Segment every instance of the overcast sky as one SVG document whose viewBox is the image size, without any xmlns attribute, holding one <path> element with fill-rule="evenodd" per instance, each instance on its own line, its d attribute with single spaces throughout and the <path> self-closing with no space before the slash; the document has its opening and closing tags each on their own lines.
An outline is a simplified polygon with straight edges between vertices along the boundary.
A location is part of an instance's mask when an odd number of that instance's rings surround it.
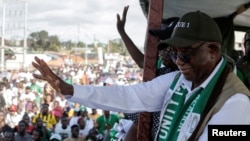
<svg viewBox="0 0 250 141">
<path fill-rule="evenodd" d="M 28 33 L 44 30 L 48 31 L 50 35 L 58 35 L 61 40 L 72 40 L 77 41 L 79 34 L 79 39 L 83 41 L 92 42 L 94 37 L 102 42 L 106 42 L 110 39 L 120 38 L 116 28 L 116 13 L 122 14 L 124 6 L 128 5 L 130 6 L 128 11 L 127 18 L 126 28 L 127 32 L 137 46 L 143 46 L 144 44 L 146 28 L 146 19 L 139 5 L 139 0 L 28 0 L 28 8 L 27 21 Z M 21 9 L 16 5 L 6 5 L 6 18 L 5 27 L 8 26 L 8 22 L 13 22 L 13 20 L 19 18 L 11 18 L 12 20 L 8 20 L 9 17 L 8 12 L 9 9 Z M 2 9 L 3 9 L 3 1 L 1 0 L 0 4 Z M 5 31 L 6 37 L 11 32 Z M 2 12 L 3 10 L 1 10 L 1 15 L 3 15 Z M 0 23 L 1 27 L 2 27 L 2 22 Z"/>
</svg>

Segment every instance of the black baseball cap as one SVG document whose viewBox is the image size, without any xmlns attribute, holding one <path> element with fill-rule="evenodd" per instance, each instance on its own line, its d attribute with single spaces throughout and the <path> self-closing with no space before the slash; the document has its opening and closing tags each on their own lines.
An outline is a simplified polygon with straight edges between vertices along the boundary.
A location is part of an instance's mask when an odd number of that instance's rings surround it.
<svg viewBox="0 0 250 141">
<path fill-rule="evenodd" d="M 217 24 L 211 17 L 204 13 L 199 11 L 195 11 L 197 12 L 190 12 L 182 16 L 178 22 L 177 23 L 171 37 L 159 43 L 158 46 L 166 46 L 171 45 L 181 47 L 185 47 L 190 46 L 200 41 L 222 42 L 222 35 L 220 30 Z"/>
<path fill-rule="evenodd" d="M 179 19 L 178 17 L 171 17 L 173 18 L 163 19 L 162 21 L 160 29 L 149 29 L 149 33 L 154 36 L 158 37 L 160 40 L 164 40 L 170 38 L 175 26 Z"/>
</svg>

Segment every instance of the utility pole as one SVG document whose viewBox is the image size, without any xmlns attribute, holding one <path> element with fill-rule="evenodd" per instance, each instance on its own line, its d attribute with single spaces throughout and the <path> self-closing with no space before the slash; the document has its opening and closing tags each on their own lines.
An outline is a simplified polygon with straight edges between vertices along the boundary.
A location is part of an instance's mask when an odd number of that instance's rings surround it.
<svg viewBox="0 0 250 141">
<path fill-rule="evenodd" d="M 85 65 L 89 64 L 88 63 L 88 56 L 87 52 L 88 48 L 88 44 L 86 40 L 84 41 L 86 41 L 85 46 Z"/>
<path fill-rule="evenodd" d="M 25 68 L 26 58 L 27 44 L 27 0 L 25 0 L 25 9 L 24 24 L 24 36 L 23 41 L 24 39 L 23 52 L 23 68 Z"/>
<path fill-rule="evenodd" d="M 1 71 L 5 70 L 4 69 L 4 60 L 5 62 L 4 57 L 4 52 L 5 38 L 5 31 L 4 33 L 5 29 L 5 8 L 6 4 L 5 6 L 5 0 L 3 0 L 3 13 L 2 11 L 3 15 L 2 18 L 3 16 L 2 23 L 2 30 L 1 45 L 1 66 L 0 64 L 1 68 Z"/>
<path fill-rule="evenodd" d="M 3 0 L 3 12 L 2 29 L 2 33 L 1 52 L 1 61 L 0 65 L 1 67 L 1 71 L 3 71 L 7 65 L 6 62 L 4 55 L 4 50 L 7 49 L 8 49 L 5 45 L 4 41 L 8 39 L 9 40 L 10 40 L 10 36 L 15 37 L 22 36 L 24 37 L 18 41 L 21 42 L 23 39 L 23 47 L 21 44 L 19 47 L 23 48 L 23 61 L 19 60 L 17 61 L 20 61 L 18 67 L 23 68 L 25 67 L 25 62 L 27 43 L 27 34 L 26 36 L 27 30 L 27 1 L 29 0 Z M 19 40 L 16 38 L 13 38 L 13 44 L 17 45 L 15 42 Z"/>
</svg>

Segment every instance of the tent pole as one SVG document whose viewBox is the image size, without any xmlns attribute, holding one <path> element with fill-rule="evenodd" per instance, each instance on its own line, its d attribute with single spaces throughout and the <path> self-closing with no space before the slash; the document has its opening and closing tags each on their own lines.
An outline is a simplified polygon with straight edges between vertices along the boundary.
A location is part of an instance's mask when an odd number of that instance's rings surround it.
<svg viewBox="0 0 250 141">
<path fill-rule="evenodd" d="M 144 64 L 143 81 L 148 81 L 153 79 L 156 75 L 156 66 L 158 55 L 156 46 L 159 41 L 157 38 L 147 33 L 146 35 L 145 46 L 145 53 Z M 147 18 L 148 21 L 147 32 L 149 28 L 150 29 L 156 28 L 160 29 L 160 25 L 162 20 L 163 6 L 163 0 L 150 0 L 149 6 L 149 10 Z M 143 113 L 139 113 L 139 118 L 137 132 L 137 140 L 140 141 L 150 141 L 151 130 L 152 120 L 151 122 L 152 117 L 151 113 L 147 112 L 141 112 Z"/>
</svg>

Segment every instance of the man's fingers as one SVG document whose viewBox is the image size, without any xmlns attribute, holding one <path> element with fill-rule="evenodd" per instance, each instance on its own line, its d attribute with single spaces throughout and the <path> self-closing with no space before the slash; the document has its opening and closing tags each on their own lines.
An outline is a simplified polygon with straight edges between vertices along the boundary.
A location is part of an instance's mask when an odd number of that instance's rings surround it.
<svg viewBox="0 0 250 141">
<path fill-rule="evenodd" d="M 42 76 L 44 73 L 42 69 L 41 69 L 40 65 L 36 64 L 38 63 L 32 62 L 33 67 L 35 67 L 41 74 Z"/>
<path fill-rule="evenodd" d="M 55 82 L 56 87 L 58 92 L 61 93 L 60 86 L 60 82 L 58 78 Z"/>
<path fill-rule="evenodd" d="M 129 6 L 125 6 L 124 8 L 122 20 L 123 21 L 127 20 L 126 19 L 126 17 Z"/>
<path fill-rule="evenodd" d="M 41 75 L 35 74 L 33 74 L 33 77 L 37 79 L 45 80 L 46 81 L 46 79 L 44 79 Z"/>
<path fill-rule="evenodd" d="M 120 21 L 120 16 L 121 15 L 117 14 L 117 21 Z"/>
</svg>

